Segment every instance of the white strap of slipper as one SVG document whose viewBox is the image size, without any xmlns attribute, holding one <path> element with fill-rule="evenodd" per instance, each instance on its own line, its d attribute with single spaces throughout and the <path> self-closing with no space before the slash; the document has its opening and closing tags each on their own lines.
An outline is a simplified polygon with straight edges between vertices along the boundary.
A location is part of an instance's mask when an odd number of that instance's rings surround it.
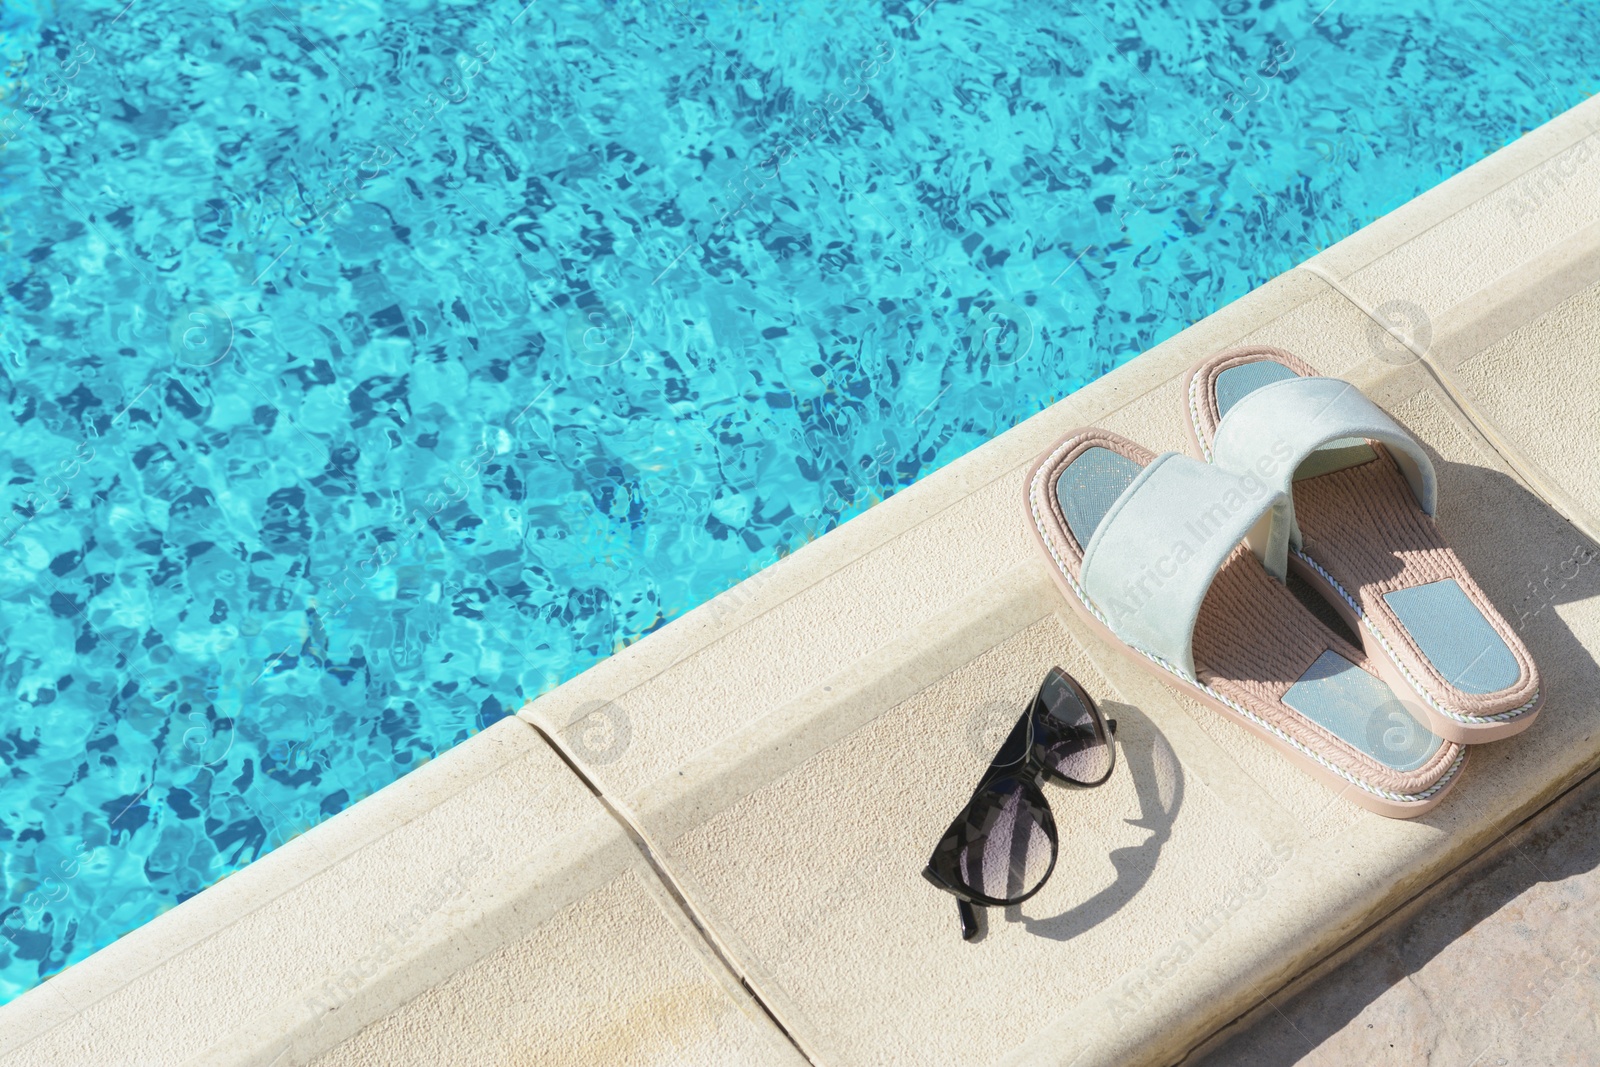
<svg viewBox="0 0 1600 1067">
<path fill-rule="evenodd" d="M 1080 582 L 1116 636 L 1193 678 L 1192 633 L 1202 602 L 1222 564 L 1243 540 L 1272 575 L 1282 580 L 1286 572 L 1289 511 L 1288 496 L 1254 477 L 1241 477 L 1177 453 L 1165 453 L 1143 470 L 1106 513 L 1086 548 Z"/>
<path fill-rule="evenodd" d="M 1221 420 L 1213 447 L 1215 464 L 1235 474 L 1258 477 L 1274 490 L 1290 494 L 1296 469 L 1313 451 L 1335 442 L 1364 439 L 1380 442 L 1391 450 L 1423 512 L 1436 514 L 1437 485 L 1434 469 L 1426 453 L 1409 433 L 1349 382 L 1327 377 L 1294 377 L 1262 386 L 1239 399 Z M 1291 543 L 1298 549 L 1303 541 L 1297 522 L 1293 522 L 1291 505 Z"/>
</svg>

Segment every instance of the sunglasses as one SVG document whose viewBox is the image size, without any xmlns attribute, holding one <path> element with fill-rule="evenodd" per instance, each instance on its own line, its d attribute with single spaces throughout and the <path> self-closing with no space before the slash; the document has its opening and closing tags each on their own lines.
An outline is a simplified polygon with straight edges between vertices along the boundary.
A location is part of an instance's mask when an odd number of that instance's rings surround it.
<svg viewBox="0 0 1600 1067">
<path fill-rule="evenodd" d="M 1047 778 L 1075 788 L 1091 788 L 1107 782 L 1115 766 L 1114 743 L 1116 721 L 1103 719 L 1093 700 L 1073 678 L 1057 667 L 1052 667 L 1032 703 L 1015 724 L 966 805 L 941 838 L 923 874 L 935 887 L 956 896 L 963 939 L 971 941 L 979 934 L 975 906 L 1008 906 L 1026 901 L 1044 886 L 1055 866 L 1059 850 L 1058 830 L 1040 784 Z"/>
</svg>

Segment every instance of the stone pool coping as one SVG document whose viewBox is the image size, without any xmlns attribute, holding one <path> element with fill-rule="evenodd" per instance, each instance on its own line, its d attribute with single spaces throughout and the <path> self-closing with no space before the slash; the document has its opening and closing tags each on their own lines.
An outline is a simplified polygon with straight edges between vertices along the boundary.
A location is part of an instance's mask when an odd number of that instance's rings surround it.
<svg viewBox="0 0 1600 1067">
<path fill-rule="evenodd" d="M 1593 678 L 1600 622 L 1582 601 L 1554 602 L 1549 672 L 1567 687 L 1529 736 L 1477 752 L 1467 780 L 1433 817 L 1413 823 L 1375 822 L 1114 658 L 1069 618 L 1020 527 L 1020 469 L 1066 427 L 1101 421 L 1148 444 L 1171 448 L 1173 383 L 1194 357 L 1249 337 L 1289 343 L 1327 371 L 1349 376 L 1407 419 L 1442 458 L 1509 503 L 1550 546 L 1562 542 L 1557 514 L 1591 542 L 1600 540 L 1600 494 L 1562 469 L 1563 453 L 1519 422 L 1518 411 L 1549 394 L 1486 389 L 1479 369 L 1533 335 L 1546 362 L 1596 358 L 1580 302 L 1600 279 L 1600 101 L 1589 100 L 1317 256 L 553 691 L 527 708 L 0 1008 L 0 1063 L 382 1063 L 431 1043 L 494 1063 L 533 1043 L 571 1038 L 579 1061 L 793 1062 L 848 1063 L 885 1053 L 831 1000 L 845 933 L 873 946 L 895 984 L 925 980 L 895 963 L 946 928 L 835 930 L 804 865 L 815 820 L 851 802 L 805 786 L 904 753 L 896 722 L 934 698 L 960 706 L 1007 698 L 1038 655 L 1060 655 L 1099 695 L 1125 703 L 1189 786 L 1167 854 L 1141 895 L 1184 917 L 1221 916 L 1172 981 L 1162 968 L 1172 952 L 1134 959 L 1064 1016 L 995 1050 L 1010 1062 L 1167 1063 L 1487 845 L 1600 763 L 1600 737 L 1582 713 L 1594 703 L 1571 683 Z M 1508 613 L 1523 571 L 1494 571 L 1504 547 L 1467 514 L 1451 532 Z M 762 903 L 797 907 L 818 932 L 798 959 L 779 952 Z M 1259 844 L 1291 855 L 1266 875 L 1271 891 L 1233 907 Z M 1034 967 L 1037 946 L 997 920 L 989 955 Z M 1382 326 L 1382 344 L 1350 354 L 1325 336 L 1357 336 Z M 1132 920 L 1137 895 L 1102 921 L 1107 933 Z M 541 959 L 571 960 L 570 981 L 539 974 Z M 937 809 L 947 784 L 929 782 L 913 803 Z M 864 1004 L 880 993 L 869 974 L 851 984 Z M 753 874 L 753 855 L 781 861 Z M 957 750 L 951 776 L 972 760 Z"/>
</svg>

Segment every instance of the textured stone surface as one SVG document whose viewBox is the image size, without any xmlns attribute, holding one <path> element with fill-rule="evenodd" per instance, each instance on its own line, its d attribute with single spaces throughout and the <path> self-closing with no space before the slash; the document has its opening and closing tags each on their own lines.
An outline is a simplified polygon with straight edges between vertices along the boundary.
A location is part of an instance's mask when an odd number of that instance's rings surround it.
<svg viewBox="0 0 1600 1067">
<path fill-rule="evenodd" d="M 1440 883 L 1335 968 L 1298 993 L 1274 996 L 1231 1035 L 1185 1063 L 1184 1067 L 1336 1067 L 1347 1064 L 1401 1067 L 1418 1065 L 1587 1064 L 1600 1041 L 1600 840 L 1593 831 L 1600 818 L 1600 778 L 1589 780 L 1480 858 Z"/>
<path fill-rule="evenodd" d="M 555 915 L 532 936 L 513 942 L 429 990 L 316 1061 L 314 1067 L 432 1067 L 443 1064 L 519 1064 L 559 1067 L 720 1067 L 727 1064 L 803 1067 L 804 1062 L 741 991 L 730 990 L 716 965 L 694 950 L 672 905 L 649 886 L 649 871 L 632 870 Z"/>
<path fill-rule="evenodd" d="M 1576 500 L 1592 518 L 1600 515 L 1600 377 L 1592 371 L 1600 362 L 1600 284 L 1587 289 L 1481 351 L 1460 361 L 1452 370 L 1451 378 L 1521 451 Z M 1596 148 L 1595 170 L 1600 173 L 1600 147 Z"/>
</svg>

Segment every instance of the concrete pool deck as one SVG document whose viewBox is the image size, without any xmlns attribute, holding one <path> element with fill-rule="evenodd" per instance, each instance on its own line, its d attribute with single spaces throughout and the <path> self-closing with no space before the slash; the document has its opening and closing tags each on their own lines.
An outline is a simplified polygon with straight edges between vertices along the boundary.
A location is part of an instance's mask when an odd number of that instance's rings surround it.
<svg viewBox="0 0 1600 1067">
<path fill-rule="evenodd" d="M 1600 764 L 1600 213 L 1600 101 L 1594 98 L 557 689 L 507 719 L 0 1009 L 0 1067 L 55 1064 L 768 1064 L 945 1063 L 953 1050 L 999 1063 L 1169 1064 L 1486 848 Z M 1481 584 L 1523 634 L 1548 679 L 1548 706 L 1529 733 L 1473 752 L 1460 785 L 1433 814 L 1412 822 L 1386 821 L 1334 796 L 1240 729 L 1173 693 L 1087 633 L 1055 591 L 1022 521 L 1022 477 L 1040 450 L 1071 426 L 1097 423 L 1157 449 L 1184 450 L 1180 376 L 1196 358 L 1244 341 L 1277 344 L 1360 386 L 1422 439 L 1439 468 L 1442 526 Z M 930 847 L 984 766 L 996 734 L 1053 663 L 1069 669 L 1121 722 L 1122 767 L 1102 790 L 1049 793 L 1063 834 L 1062 860 L 1046 890 L 1022 907 L 994 913 L 982 943 L 961 944 L 952 902 L 918 877 Z"/>
</svg>

